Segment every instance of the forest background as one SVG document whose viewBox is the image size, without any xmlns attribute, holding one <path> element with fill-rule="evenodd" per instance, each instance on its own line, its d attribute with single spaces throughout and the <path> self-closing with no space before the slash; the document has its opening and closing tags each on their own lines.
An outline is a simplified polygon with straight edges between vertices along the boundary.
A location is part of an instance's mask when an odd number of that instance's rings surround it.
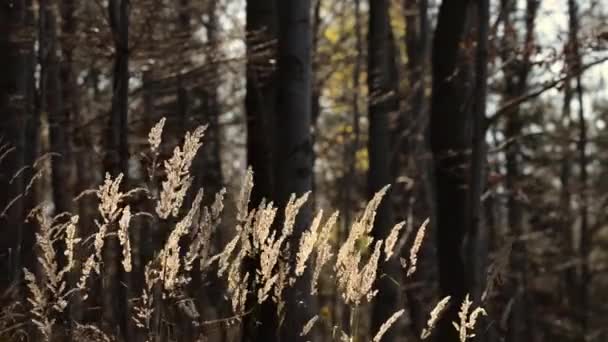
<svg viewBox="0 0 608 342">
<path fill-rule="evenodd" d="M 607 195 L 608 51 L 608 3 L 597 0 L 287 0 L 273 1 L 251 0 L 2 0 L 0 7 L 0 187 L 0 340 L 297 341 L 303 328 L 311 340 L 413 341 L 432 336 L 439 341 L 604 341 L 607 337 Z"/>
</svg>

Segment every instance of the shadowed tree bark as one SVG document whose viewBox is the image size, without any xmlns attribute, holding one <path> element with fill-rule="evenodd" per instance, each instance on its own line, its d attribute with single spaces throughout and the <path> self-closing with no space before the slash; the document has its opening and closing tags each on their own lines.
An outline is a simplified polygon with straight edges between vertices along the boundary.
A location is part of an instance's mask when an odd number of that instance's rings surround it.
<svg viewBox="0 0 608 342">
<path fill-rule="evenodd" d="M 392 77 L 394 71 L 391 67 L 395 64 L 394 51 L 388 10 L 390 1 L 384 0 L 371 0 L 369 3 L 368 64 L 367 68 L 369 96 L 369 129 L 368 148 L 369 154 L 368 197 L 370 198 L 385 185 L 392 183 L 390 134 L 389 127 L 389 116 L 394 112 L 395 90 Z M 399 302 L 399 292 L 392 279 L 398 279 L 398 267 L 394 258 L 379 266 L 379 275 L 377 282 L 378 294 L 374 301 L 372 313 L 372 323 L 371 329 L 374 334 L 381 326 L 397 309 Z M 389 191 L 378 208 L 372 233 L 375 239 L 381 240 L 386 239 L 392 227 L 394 219 L 392 208 L 391 191 Z M 397 329 L 390 329 L 385 335 L 384 339 L 389 341 L 396 338 Z"/>
<path fill-rule="evenodd" d="M 584 108 L 582 79 L 582 59 L 580 53 L 579 33 L 580 27 L 580 20 L 578 3 L 574 0 L 568 0 L 569 32 L 569 44 L 567 54 L 567 70 L 575 75 L 575 85 L 576 99 L 578 103 L 577 119 L 578 123 L 577 156 L 579 171 L 579 201 L 580 239 L 579 243 L 580 275 L 578 291 L 580 335 L 579 339 L 584 341 L 588 339 L 588 335 L 590 331 L 589 321 L 591 304 L 589 300 L 589 290 L 592 277 L 589 263 L 590 259 L 591 239 L 592 233 L 589 226 L 588 166 L 589 162 L 587 154 L 588 135 L 587 130 L 587 125 L 584 113 Z"/>
<path fill-rule="evenodd" d="M 22 0 L 0 3 L 0 67 L 0 134 L 0 185 L 5 188 L 0 194 L 0 224 L 4 227 L 0 244 L 0 254 L 2 261 L 0 265 L 0 286 L 5 289 L 13 282 L 21 280 L 22 268 L 27 267 L 32 270 L 33 256 L 31 252 L 34 240 L 33 229 L 24 229 L 24 219 L 30 203 L 29 196 L 25 192 L 27 184 L 32 175 L 31 169 L 23 167 L 32 164 L 37 153 L 38 129 L 38 114 L 34 109 L 33 82 L 33 20 L 31 10 L 31 2 Z"/>
<path fill-rule="evenodd" d="M 56 14 L 54 1 L 43 1 L 39 7 L 39 61 L 40 65 L 39 90 L 40 105 L 39 113 L 47 115 L 49 127 L 49 141 L 50 149 L 53 154 L 51 158 L 51 189 L 55 216 L 72 210 L 72 196 L 71 192 L 73 188 L 70 183 L 71 153 L 71 147 L 68 139 L 69 129 L 69 121 L 66 112 L 63 108 L 62 82 L 59 56 L 58 31 Z M 66 251 L 61 243 L 57 248 L 57 254 L 61 255 Z M 62 313 L 62 319 L 69 319 L 69 311 Z M 70 280 L 72 287 L 75 283 L 73 275 Z"/>
<path fill-rule="evenodd" d="M 56 214 L 71 210 L 72 196 L 69 185 L 71 161 L 71 147 L 68 139 L 69 123 L 69 113 L 64 109 L 62 91 L 61 65 L 58 58 L 57 21 L 53 8 L 54 2 L 44 1 L 40 7 L 40 63 L 41 67 L 40 76 L 40 90 L 41 112 L 47 112 L 49 124 L 49 136 L 51 152 L 59 154 L 51 157 L 53 202 Z"/>
<path fill-rule="evenodd" d="M 407 52 L 407 67 L 409 82 L 408 104 L 406 111 L 400 116 L 401 122 L 399 132 L 401 136 L 397 139 L 396 152 L 401 154 L 403 166 L 408 174 L 413 173 L 413 184 L 404 191 L 404 200 L 407 207 L 403 208 L 407 223 L 411 227 L 419 227 L 430 212 L 430 180 L 428 150 L 425 130 L 428 123 L 428 103 L 426 95 L 429 47 L 429 28 L 428 9 L 429 5 L 427 0 L 404 0 L 404 14 L 406 25 L 405 41 Z M 404 292 L 407 299 L 407 306 L 411 319 L 411 329 L 417 336 L 426 323 L 424 304 L 429 298 L 425 294 L 430 292 L 423 289 L 408 289 Z M 435 258 L 432 244 L 423 244 L 421 252 L 421 261 L 431 264 Z M 414 283 L 419 279 L 429 279 L 432 275 L 432 267 L 421 267 L 413 276 Z M 405 174 L 399 171 L 398 175 Z"/>
<path fill-rule="evenodd" d="M 204 200 L 204 204 L 210 205 L 216 195 L 223 187 L 225 183 L 222 168 L 221 152 L 223 148 L 221 142 L 221 126 L 219 121 L 222 110 L 219 89 L 221 85 L 221 69 L 213 68 L 207 75 L 207 79 L 201 87 L 195 90 L 194 96 L 198 96 L 201 105 L 194 117 L 195 125 L 207 124 L 208 128 L 201 149 L 198 154 L 193 165 L 195 174 L 198 179 L 197 183 L 205 189 L 205 193 L 209 195 Z M 222 60 L 221 33 L 220 15 L 221 2 L 217 0 L 208 1 L 205 10 L 208 19 L 204 22 L 207 38 L 208 52 L 206 57 L 215 64 Z M 215 310 L 217 317 L 227 317 L 232 313 L 226 308 L 223 296 L 225 289 L 219 278 L 212 274 L 202 275 L 207 284 L 204 289 L 198 289 L 199 294 L 205 296 L 203 303 Z M 221 225 L 216 231 L 211 242 L 217 250 L 221 250 L 225 244 L 226 235 Z M 195 184 L 192 190 L 200 188 Z M 217 332 L 223 335 L 225 331 Z"/>
<path fill-rule="evenodd" d="M 486 185 L 485 169 L 486 165 L 486 130 L 485 125 L 486 115 L 488 66 L 489 30 L 490 11 L 489 0 L 477 0 L 476 6 L 477 26 L 475 65 L 475 71 L 472 112 L 472 142 L 470 168 L 469 202 L 468 233 L 471 244 L 468 251 L 469 255 L 468 266 L 471 270 L 470 285 L 473 301 L 480 301 L 485 284 L 488 236 L 487 229 L 482 221 L 482 195 Z M 480 333 L 477 341 L 485 338 Z"/>
<path fill-rule="evenodd" d="M 571 147 L 571 139 L 567 138 L 562 145 L 563 147 L 562 158 L 560 168 L 560 201 L 561 227 L 563 234 L 563 246 L 569 258 L 576 258 L 577 250 L 573 241 L 575 240 L 575 214 L 572 205 L 572 189 L 573 187 L 572 180 L 574 152 Z M 564 133 L 575 127 L 576 120 L 572 117 L 572 105 L 576 83 L 573 90 L 573 82 L 576 78 L 575 70 L 576 58 L 573 52 L 573 46 L 572 39 L 576 39 L 575 31 L 571 25 L 576 22 L 570 20 L 569 38 L 565 44 L 564 50 L 566 54 L 566 68 L 567 74 L 564 81 L 563 92 L 562 123 Z M 573 321 L 582 323 L 578 306 L 580 302 L 578 267 L 575 266 L 566 268 L 564 276 L 567 304 L 572 307 L 572 317 Z M 569 7 L 569 14 L 571 17 L 573 8 Z"/>
<path fill-rule="evenodd" d="M 292 193 L 299 196 L 312 189 L 312 178 L 311 95 L 311 4 L 309 0 L 266 2 L 249 1 L 247 5 L 247 31 L 250 36 L 248 40 L 247 97 L 246 101 L 248 138 L 248 163 L 253 166 L 255 187 L 252 196 L 252 205 L 256 206 L 263 197 L 272 196 L 280 209 L 284 207 Z M 314 313 L 316 306 L 309 294 L 307 276 L 299 279 L 293 288 L 288 289 L 284 295 L 287 304 L 282 314 L 285 318 L 279 328 L 277 308 L 268 301 L 256 309 L 244 323 L 245 329 L 244 340 L 255 341 L 296 340 L 301 328 Z M 277 64 L 276 77 L 272 71 L 264 73 L 255 66 L 260 66 L 252 56 L 256 49 L 256 40 L 250 37 L 260 35 L 270 38 L 262 39 L 262 48 L 276 36 L 277 40 Z M 302 232 L 308 227 L 312 212 L 308 203 L 301 210 L 296 221 L 293 238 L 289 244 L 296 246 Z M 267 67 L 274 54 L 270 54 L 261 64 Z"/>
<path fill-rule="evenodd" d="M 574 257 L 573 238 L 573 223 L 571 181 L 572 167 L 570 145 L 570 140 L 566 138 L 562 144 L 562 154 L 560 164 L 560 229 L 563 235 L 562 247 L 564 248 L 565 252 L 570 258 Z M 569 130 L 572 124 L 571 111 L 572 93 L 571 80 L 568 79 L 564 81 L 563 93 L 562 117 L 561 121 L 564 134 Z M 564 299 L 570 304 L 576 303 L 576 281 L 576 269 L 573 267 L 566 269 L 564 274 L 565 292 Z"/>
<path fill-rule="evenodd" d="M 104 160 L 104 169 L 114 177 L 122 172 L 127 177 L 129 152 L 127 142 L 128 95 L 129 67 L 129 2 L 124 0 L 111 0 L 108 5 L 109 14 L 114 46 L 114 56 L 112 96 L 112 103 L 108 123 L 105 134 L 106 149 L 107 149 Z"/>
<path fill-rule="evenodd" d="M 59 6 L 61 15 L 61 53 L 62 57 L 60 64 L 61 94 L 62 98 L 61 102 L 63 111 L 62 118 L 69 121 L 76 117 L 77 111 L 77 104 L 76 81 L 74 71 L 74 59 L 73 54 L 75 46 L 76 25 L 75 14 L 77 6 L 75 0 L 64 0 L 59 2 Z M 72 127 L 68 125 L 67 128 Z"/>
<path fill-rule="evenodd" d="M 124 173 L 124 183 L 128 183 L 128 165 L 129 155 L 127 139 L 129 64 L 129 0 L 110 0 L 108 4 L 108 12 L 114 45 L 114 59 L 112 95 L 112 103 L 109 118 L 105 132 L 105 145 L 104 168 L 112 177 L 116 177 L 119 173 Z M 108 333 L 124 337 L 127 332 L 128 320 L 126 311 L 126 291 L 120 283 L 121 274 L 120 257 L 120 246 L 116 235 L 107 237 L 107 243 L 104 253 L 105 274 L 103 280 L 103 316 L 104 330 Z M 113 225 L 108 232 L 116 231 L 117 226 Z"/>
<path fill-rule="evenodd" d="M 75 14 L 77 6 L 75 0 L 57 1 L 61 15 L 60 38 L 61 58 L 59 68 L 61 95 L 60 104 L 62 113 L 58 115 L 56 124 L 60 126 L 57 133 L 57 142 L 66 144 L 62 156 L 53 158 L 54 162 L 64 161 L 71 164 L 67 167 L 63 164 L 57 165 L 59 174 L 75 176 L 72 183 L 72 190 L 67 192 L 69 197 L 67 202 L 57 196 L 56 202 L 65 202 L 64 208 L 69 208 L 73 196 L 88 187 L 88 183 L 84 179 L 91 173 L 90 168 L 80 167 L 83 156 L 78 154 L 78 148 L 82 148 L 83 141 L 82 136 L 86 135 L 85 130 L 75 131 L 72 123 L 77 122 L 78 113 L 78 91 L 74 65 L 74 54 L 76 34 L 76 23 Z M 76 205 L 81 222 L 79 232 L 82 237 L 87 230 L 85 222 L 91 222 L 87 213 L 90 209 L 86 208 L 85 202 L 90 202 L 91 198 L 82 199 L 77 203 L 71 203 L 73 210 Z M 82 302 L 79 295 L 71 296 L 70 313 L 72 323 L 80 321 L 82 316 Z M 76 272 L 72 272 L 70 282 L 76 284 L 78 271 L 80 267 L 80 261 L 77 259 L 75 267 Z M 53 185 L 54 194 L 60 192 L 54 189 L 61 189 L 61 184 Z M 56 207 L 57 213 L 62 209 Z M 76 142 L 81 146 L 77 147 Z M 59 183 L 59 179 L 54 182 Z"/>
<path fill-rule="evenodd" d="M 277 35 L 277 15 L 275 1 L 248 0 L 246 12 L 247 52 L 247 84 L 245 104 L 247 123 L 247 162 L 254 172 L 254 186 L 251 196 L 252 206 L 257 206 L 263 198 L 271 199 L 273 192 L 272 148 L 273 144 L 272 133 L 274 126 L 275 106 L 275 89 L 276 85 L 274 60 L 275 60 L 275 46 Z"/>
<path fill-rule="evenodd" d="M 318 57 L 319 37 L 323 34 L 322 30 L 321 13 L 322 0 L 315 0 L 312 14 L 311 33 L 312 37 L 311 56 L 312 60 L 311 83 L 311 128 L 312 132 L 311 141 L 311 146 L 315 146 L 317 139 L 317 135 L 318 131 L 317 127 L 318 119 L 322 112 L 321 99 L 321 93 L 323 89 L 323 80 L 319 79 L 318 75 L 321 68 L 320 61 Z M 312 185 L 311 204 L 313 208 L 316 208 L 317 202 L 316 182 L 313 180 Z M 313 154 L 312 161 L 313 169 L 316 162 L 316 155 Z"/>
<path fill-rule="evenodd" d="M 436 228 L 439 270 L 439 283 L 442 296 L 450 295 L 452 304 L 443 315 L 436 332 L 439 341 L 444 342 L 458 341 L 458 336 L 451 322 L 456 321 L 459 306 L 468 290 L 464 261 L 462 251 L 464 239 L 467 229 L 467 223 L 469 195 L 467 189 L 469 179 L 467 169 L 467 153 L 470 147 L 471 137 L 468 127 L 470 121 L 465 104 L 466 88 L 460 82 L 465 71 L 461 67 L 461 44 L 464 36 L 469 4 L 469 0 L 446 0 L 441 3 L 433 42 L 432 61 L 432 70 L 433 80 L 430 119 L 430 145 L 433 156 L 433 163 L 435 194 L 434 230 Z"/>
<path fill-rule="evenodd" d="M 278 45 L 275 129 L 276 149 L 273 162 L 275 175 L 275 199 L 280 208 L 284 208 L 291 194 L 302 195 L 312 189 L 313 174 L 312 169 L 313 153 L 311 135 L 311 44 L 311 0 L 284 0 L 277 2 L 278 28 Z M 280 328 L 280 341 L 294 341 L 300 339 L 299 334 L 303 325 L 317 312 L 315 299 L 310 294 L 310 272 L 306 272 L 304 276 L 300 277 L 293 287 L 286 290 L 284 296 L 286 303 L 284 313 L 285 318 Z M 301 235 L 308 227 L 312 217 L 312 209 L 310 203 L 306 203 L 302 208 L 296 220 L 293 237 L 290 241 L 290 246 L 297 246 Z M 295 262 L 295 253 L 291 254 L 289 263 Z M 276 317 L 264 317 L 266 322 L 271 319 L 277 320 Z"/>
<path fill-rule="evenodd" d="M 208 124 L 205 140 L 199 155 L 201 164 L 196 165 L 196 172 L 201 179 L 202 184 L 208 194 L 214 194 L 220 191 L 224 183 L 221 164 L 221 133 L 219 121 L 220 115 L 222 110 L 218 91 L 220 86 L 221 70 L 213 69 L 208 73 L 208 80 L 200 90 L 199 96 L 202 104 L 195 120 L 197 125 L 204 124 Z M 218 7 L 220 4 L 218 0 L 209 1 L 206 10 L 209 19 L 204 24 L 207 34 L 207 42 L 209 46 L 208 58 L 215 63 L 222 59 L 221 40 Z M 213 196 L 209 196 L 209 200 L 213 201 Z"/>
<path fill-rule="evenodd" d="M 273 163 L 275 154 L 274 147 L 274 138 L 276 98 L 276 72 L 275 68 L 277 31 L 278 27 L 276 1 L 247 0 L 246 9 L 246 42 L 247 46 L 246 93 L 245 104 L 247 132 L 247 163 L 253 170 L 254 186 L 252 190 L 250 204 L 251 208 L 256 208 L 263 199 L 274 200 L 274 185 L 275 181 Z M 243 318 L 243 328 L 242 341 L 272 341 L 276 339 L 276 333 L 277 329 L 275 307 L 268 301 L 257 307 L 255 292 L 248 296 L 246 308 L 250 309 L 254 308 L 253 312 Z M 249 269 L 250 274 L 255 274 L 256 260 L 245 259 L 245 268 Z"/>
</svg>

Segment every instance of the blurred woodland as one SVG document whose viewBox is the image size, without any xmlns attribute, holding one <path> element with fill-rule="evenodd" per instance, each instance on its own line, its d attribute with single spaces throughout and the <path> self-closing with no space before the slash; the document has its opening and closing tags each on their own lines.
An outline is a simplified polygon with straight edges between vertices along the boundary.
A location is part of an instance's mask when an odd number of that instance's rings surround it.
<svg viewBox="0 0 608 342">
<path fill-rule="evenodd" d="M 608 341 L 608 279 L 608 87 L 608 2 L 599 0 L 0 0 L 0 341 L 423 341 Z"/>
</svg>

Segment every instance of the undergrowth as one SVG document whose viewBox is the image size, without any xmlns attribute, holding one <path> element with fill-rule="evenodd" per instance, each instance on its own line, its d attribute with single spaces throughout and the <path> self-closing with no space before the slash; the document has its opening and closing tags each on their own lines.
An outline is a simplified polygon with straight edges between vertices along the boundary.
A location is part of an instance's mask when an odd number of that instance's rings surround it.
<svg viewBox="0 0 608 342">
<path fill-rule="evenodd" d="M 383 241 L 371 237 L 376 211 L 389 186 L 376 193 L 352 225 L 345 240 L 335 247 L 335 229 L 340 213 L 318 211 L 297 244 L 290 243 L 298 215 L 311 194 L 293 195 L 283 209 L 265 200 L 252 210 L 249 201 L 254 184 L 252 170 L 247 170 L 239 193 L 236 197 L 236 215 L 228 222 L 234 222 L 232 238 L 221 248 L 214 247 L 214 236 L 225 218 L 224 206 L 226 191 L 221 189 L 205 206 L 203 190 L 198 188 L 189 208 L 183 208 L 195 176 L 190 173 L 192 162 L 201 146 L 206 127 L 202 126 L 186 134 L 183 144 L 174 148 L 171 158 L 161 160 L 160 150 L 165 119 L 161 119 L 151 130 L 148 138 L 149 150 L 145 158 L 149 175 L 146 186 L 126 189 L 123 174 L 114 175 L 106 174 L 103 184 L 78 196 L 96 196 L 98 204 L 93 233 L 85 235 L 80 229 L 83 220 L 77 215 L 68 212 L 51 215 L 44 204 L 35 208 L 27 219 L 37 224 L 36 243 L 37 267 L 22 270 L 27 290 L 27 302 L 15 301 L 0 312 L 0 336 L 2 340 L 81 341 L 105 341 L 124 340 L 126 331 L 119 333 L 99 320 L 93 320 L 74 314 L 104 288 L 104 277 L 113 261 L 119 261 L 124 284 L 135 284 L 136 273 L 144 274 L 140 287 L 129 289 L 128 328 L 146 341 L 163 341 L 174 339 L 166 330 L 178 317 L 188 317 L 193 328 L 215 324 L 221 329 L 238 325 L 243 317 L 251 313 L 251 297 L 257 305 L 270 301 L 277 305 L 277 321 L 282 321 L 286 303 L 284 293 L 309 270 L 309 294 L 314 297 L 319 291 L 319 280 L 324 270 L 331 270 L 333 283 L 343 302 L 350 310 L 350 327 L 345 327 L 325 321 L 321 315 L 314 315 L 302 328 L 300 336 L 309 340 L 316 325 L 330 323 L 333 341 L 357 341 L 357 316 L 362 305 L 372 302 L 377 293 L 374 284 L 378 276 L 379 264 L 398 257 L 397 241 L 413 237 L 409 258 L 399 258 L 404 277 L 411 277 L 416 270 L 419 250 L 424 240 L 428 219 L 415 233 L 404 230 L 404 222 L 397 223 Z M 207 284 L 200 279 L 212 279 L 221 283 L 232 314 L 211 321 L 204 318 L 193 295 L 193 284 Z M 133 253 L 135 232 L 151 228 L 134 225 L 134 217 L 169 228 L 164 241 L 139 271 L 134 269 Z M 463 342 L 472 337 L 477 318 L 486 311 L 474 307 L 468 296 L 461 305 L 459 320 L 453 324 Z M 427 326 L 421 333 L 420 339 L 428 339 L 451 298 L 445 296 L 430 313 Z M 381 341 L 383 335 L 404 316 L 406 310 L 400 309 L 390 316 L 377 332 L 372 332 L 373 341 Z M 114 238 L 120 247 L 119 260 L 109 260 L 104 251 L 112 246 L 107 242 Z M 245 267 L 245 260 L 255 260 L 255 267 Z"/>
</svg>

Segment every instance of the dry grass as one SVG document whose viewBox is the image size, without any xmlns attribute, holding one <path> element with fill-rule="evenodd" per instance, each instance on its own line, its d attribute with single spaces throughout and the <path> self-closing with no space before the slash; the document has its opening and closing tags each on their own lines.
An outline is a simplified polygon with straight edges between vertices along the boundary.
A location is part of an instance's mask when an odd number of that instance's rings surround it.
<svg viewBox="0 0 608 342">
<path fill-rule="evenodd" d="M 426 339 L 430 337 L 432 333 L 442 314 L 447 307 L 451 297 L 447 296 L 437 303 L 437 304 L 432 310 L 429 318 L 427 322 L 427 326 L 422 330 L 420 338 L 422 339 Z"/>
<path fill-rule="evenodd" d="M 461 308 L 458 315 L 459 319 L 459 322 L 453 322 L 454 329 L 455 328 L 457 332 L 458 330 L 460 342 L 464 342 L 469 339 L 475 337 L 475 334 L 472 332 L 475 328 L 477 323 L 477 319 L 481 316 L 487 315 L 486 311 L 480 307 L 472 308 L 473 303 L 470 299 L 469 295 L 467 295 L 462 303 Z"/>
<path fill-rule="evenodd" d="M 203 206 L 203 189 L 197 189 L 190 208 L 182 208 L 193 179 L 189 169 L 202 143 L 205 125 L 186 134 L 184 144 L 175 148 L 169 160 L 159 161 L 164 119 L 153 127 L 149 135 L 150 185 L 144 189 L 122 189 L 123 175 L 106 175 L 102 185 L 81 195 L 95 194 L 99 202 L 95 230 L 90 236 L 78 237 L 79 216 L 66 214 L 51 218 L 41 207 L 32 213 L 38 224 L 37 243 L 41 272 L 24 270 L 25 281 L 29 290 L 29 319 L 46 341 L 58 340 L 55 331 L 66 327 L 64 322 L 57 319 L 67 308 L 73 295 L 86 301 L 93 288 L 99 287 L 105 268 L 102 258 L 108 236 L 116 233 L 122 249 L 121 263 L 125 274 L 129 277 L 133 272 L 131 230 L 133 217 L 144 215 L 171 228 L 162 246 L 143 267 L 144 281 L 140 289 L 131 289 L 138 293 L 128 314 L 134 326 L 148 340 L 159 340 L 162 322 L 171 320 L 169 306 L 191 318 L 193 326 L 234 323 L 252 310 L 246 307 L 250 294 L 259 305 L 270 299 L 279 305 L 278 320 L 284 306 L 283 292 L 309 269 L 311 273 L 310 294 L 317 295 L 320 275 L 329 264 L 335 275 L 332 280 L 343 301 L 351 310 L 350 336 L 344 332 L 346 327 L 333 326 L 334 335 L 338 340 L 355 341 L 357 334 L 357 313 L 362 304 L 371 302 L 377 293 L 375 286 L 379 264 L 399 253 L 398 243 L 405 222 L 396 224 L 384 241 L 371 238 L 376 211 L 388 189 L 384 187 L 370 200 L 365 209 L 353 224 L 345 241 L 336 249 L 331 239 L 340 214 L 336 212 L 326 218 L 320 210 L 293 249 L 289 243 L 299 211 L 308 200 L 309 192 L 297 197 L 293 194 L 285 207 L 280 224 L 275 223 L 279 209 L 271 202 L 263 202 L 256 208 L 250 209 L 249 202 L 253 186 L 253 171 L 247 169 L 236 205 L 234 236 L 214 255 L 211 241 L 222 220 L 226 190 L 217 193 L 211 206 Z M 212 272 L 225 282 L 227 300 L 233 315 L 213 321 L 204 321 L 193 305 L 189 289 L 194 276 Z M 72 338 L 76 340 L 109 341 L 120 337 L 110 335 L 94 322 L 71 322 Z M 472 309 L 467 297 L 455 326 L 463 341 L 473 336 L 471 332 L 479 316 L 486 313 L 480 308 Z M 407 277 L 416 271 L 418 254 L 425 235 L 428 219 L 419 229 L 414 239 L 408 260 L 402 259 Z M 434 309 L 421 338 L 428 338 L 449 298 L 445 297 Z M 134 212 L 132 199 L 137 192 L 144 192 L 154 213 Z M 381 341 L 383 335 L 406 313 L 402 309 L 392 314 L 375 334 L 373 341 Z M 316 314 L 303 328 L 301 336 L 307 336 L 316 324 L 325 318 Z M 82 260 L 77 260 L 76 247 L 89 252 Z M 244 260 L 257 260 L 254 269 L 244 268 Z M 71 285 L 67 278 L 71 273 L 79 280 Z M 56 247 L 62 245 L 65 255 L 58 255 Z M 291 255 L 295 256 L 295 265 L 288 264 Z M 81 268 L 74 268 L 75 263 L 83 263 Z M 4 149 L 3 155 L 11 151 Z M 159 181 L 157 174 L 163 175 Z"/>
</svg>

